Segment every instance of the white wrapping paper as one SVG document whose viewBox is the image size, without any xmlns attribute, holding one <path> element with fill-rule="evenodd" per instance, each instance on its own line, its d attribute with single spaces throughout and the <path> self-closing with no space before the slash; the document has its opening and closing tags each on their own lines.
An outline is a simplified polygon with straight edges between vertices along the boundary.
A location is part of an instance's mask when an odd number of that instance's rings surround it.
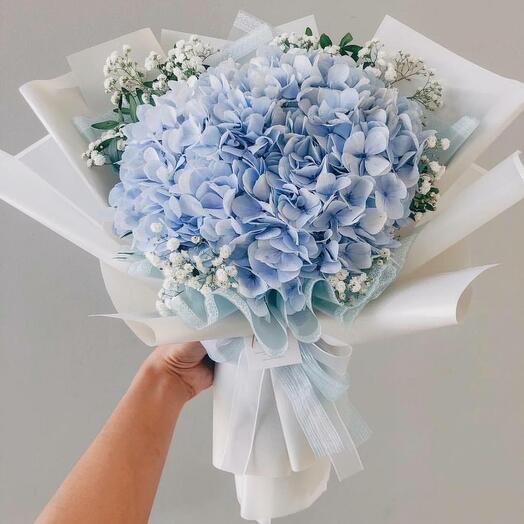
<svg viewBox="0 0 524 524">
<path fill-rule="evenodd" d="M 120 250 L 121 246 L 101 228 L 97 226 L 89 219 L 79 212 L 78 208 L 72 204 L 41 177 L 18 160 L 10 155 L 0 151 L 0 172 L 2 177 L 0 187 L 0 198 L 49 228 L 84 250 L 109 264 L 113 264 L 114 254 Z"/>
<path fill-rule="evenodd" d="M 403 276 L 410 275 L 430 260 L 467 236 L 524 198 L 524 169 L 519 156 L 520 152 L 516 152 L 500 163 L 486 174 L 476 179 L 468 186 L 457 192 L 448 199 L 444 197 L 445 203 L 445 211 L 440 212 L 429 221 L 422 229 L 415 240 L 403 270 Z"/>
<path fill-rule="evenodd" d="M 438 113 L 438 121 L 450 124 L 455 122 L 465 115 L 477 118 L 480 124 L 473 134 L 454 157 L 442 182 L 442 188 L 454 182 L 456 176 L 466 170 L 501 134 L 524 109 L 524 85 L 517 81 L 503 77 L 487 70 L 461 57 L 391 17 L 386 16 L 374 35 L 391 50 L 402 50 L 423 59 L 428 66 L 436 69 L 438 78 L 442 80 L 445 91 L 445 105 Z"/>
</svg>

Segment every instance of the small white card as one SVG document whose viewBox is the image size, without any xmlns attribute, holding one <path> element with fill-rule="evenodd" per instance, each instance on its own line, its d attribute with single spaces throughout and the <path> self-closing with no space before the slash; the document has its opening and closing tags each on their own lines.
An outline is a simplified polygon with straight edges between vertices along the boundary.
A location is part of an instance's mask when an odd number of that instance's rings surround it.
<svg viewBox="0 0 524 524">
<path fill-rule="evenodd" d="M 288 332 L 288 346 L 286 350 L 283 354 L 276 356 L 272 356 L 267 353 L 260 344 L 255 337 L 246 338 L 246 345 L 245 350 L 247 353 L 248 366 L 252 369 L 266 369 L 296 364 L 300 364 L 302 360 L 298 341 L 290 334 Z"/>
</svg>

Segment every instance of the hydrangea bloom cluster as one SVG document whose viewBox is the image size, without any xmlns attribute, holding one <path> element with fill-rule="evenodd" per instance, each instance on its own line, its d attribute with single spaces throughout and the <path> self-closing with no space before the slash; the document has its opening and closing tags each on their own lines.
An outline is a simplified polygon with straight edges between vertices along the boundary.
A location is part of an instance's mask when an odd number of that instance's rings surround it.
<svg viewBox="0 0 524 524">
<path fill-rule="evenodd" d="M 350 279 L 367 271 L 376 260 L 384 261 L 384 251 L 397 245 L 395 234 L 398 224 L 409 216 L 411 200 L 417 191 L 420 176 L 418 165 L 430 133 L 423 130 L 421 107 L 364 70 L 348 56 L 333 56 L 320 50 L 290 49 L 286 54 L 273 45 L 241 67 L 229 60 L 188 82 L 171 82 L 167 94 L 155 98 L 155 105 L 138 106 L 138 121 L 124 127 L 127 141 L 120 168 L 120 183 L 111 191 L 110 202 L 116 209 L 114 226 L 120 236 L 132 232 L 135 248 L 166 262 L 172 253 L 167 244 L 175 238 L 186 257 L 212 260 L 226 245 L 230 251 L 227 265 L 233 267 L 238 291 L 255 309 L 269 289 L 280 290 L 291 312 L 303 309 L 305 302 L 303 290 L 306 280 L 337 275 L 338 294 L 343 294 L 342 285 L 358 287 L 358 281 Z M 188 279 L 206 271 L 192 270 Z"/>
</svg>

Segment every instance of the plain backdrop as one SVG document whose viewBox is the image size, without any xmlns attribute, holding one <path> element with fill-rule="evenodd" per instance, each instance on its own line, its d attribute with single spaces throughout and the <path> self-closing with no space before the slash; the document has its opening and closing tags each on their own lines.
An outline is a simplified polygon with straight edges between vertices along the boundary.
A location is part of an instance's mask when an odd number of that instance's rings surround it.
<svg viewBox="0 0 524 524">
<path fill-rule="evenodd" d="M 290 524 L 336 523 L 375 524 L 520 524 L 524 514 L 524 367 L 523 320 L 524 202 L 473 235 L 473 263 L 501 262 L 501 266 L 482 277 L 475 288 L 473 305 L 464 325 L 356 349 L 352 363 L 351 397 L 375 432 L 362 450 L 365 471 L 343 483 L 332 481 L 330 489 L 313 508 L 281 521 Z M 0 523 L 26 524 L 32 520 L 103 424 L 148 351 L 121 323 L 111 319 L 89 318 L 89 314 L 113 311 L 94 259 L 4 203 L 0 203 Z M 109 0 L 0 0 L 0 148 L 14 154 L 46 133 L 19 94 L 18 87 L 28 80 L 50 78 L 66 72 L 65 55 L 148 25 L 157 33 L 162 27 L 226 37 L 236 11 L 241 7 L 275 24 L 314 13 L 321 29 L 337 37 L 350 30 L 359 42 L 369 39 L 385 14 L 390 14 L 487 69 L 524 81 L 523 0 L 484 2 L 473 0 L 390 0 L 386 1 L 290 0 L 239 1 L 185 0 Z M 150 521 L 155 524 L 240 523 L 231 476 L 211 468 L 211 394 L 207 392 L 190 403 L 180 420 Z M 524 116 L 480 160 L 488 168 L 524 144 Z"/>
</svg>

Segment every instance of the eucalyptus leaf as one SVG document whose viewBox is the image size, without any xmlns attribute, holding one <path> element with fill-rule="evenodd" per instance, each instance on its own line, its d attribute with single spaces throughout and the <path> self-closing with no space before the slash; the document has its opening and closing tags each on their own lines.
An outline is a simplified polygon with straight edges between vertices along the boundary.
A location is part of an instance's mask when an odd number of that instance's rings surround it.
<svg viewBox="0 0 524 524">
<path fill-rule="evenodd" d="M 350 44 L 352 45 L 348 45 L 344 46 L 344 51 L 348 54 L 350 54 L 352 58 L 356 61 L 358 60 L 358 54 L 359 52 L 362 48 L 362 46 L 354 44 Z"/>
<path fill-rule="evenodd" d="M 332 45 L 332 41 L 329 36 L 324 33 L 320 36 L 319 43 L 320 47 L 323 49 L 327 47 Z"/>
<path fill-rule="evenodd" d="M 109 158 L 111 163 L 114 164 L 120 160 L 120 153 L 117 148 L 117 144 L 118 138 L 113 138 L 112 140 L 111 138 L 107 147 L 106 153 Z"/>
<path fill-rule="evenodd" d="M 126 91 L 125 94 L 129 107 L 129 115 L 131 119 L 132 122 L 137 122 L 138 120 L 136 113 L 137 105 L 135 97 L 128 91 Z"/>
<path fill-rule="evenodd" d="M 353 36 L 349 32 L 345 34 L 340 41 L 340 42 L 339 46 L 342 48 L 346 46 L 353 40 Z"/>
<path fill-rule="evenodd" d="M 99 122 L 91 125 L 92 128 L 100 130 L 106 130 L 113 129 L 119 125 L 119 122 L 114 120 L 106 120 L 108 121 Z"/>
<path fill-rule="evenodd" d="M 310 27 L 306 27 L 305 31 L 305 35 L 308 36 L 313 36 L 313 33 L 311 28 Z"/>
<path fill-rule="evenodd" d="M 113 137 L 102 141 L 98 146 L 97 148 L 100 152 L 101 151 L 105 149 L 109 146 L 112 141 L 115 141 L 115 137 Z"/>
</svg>

